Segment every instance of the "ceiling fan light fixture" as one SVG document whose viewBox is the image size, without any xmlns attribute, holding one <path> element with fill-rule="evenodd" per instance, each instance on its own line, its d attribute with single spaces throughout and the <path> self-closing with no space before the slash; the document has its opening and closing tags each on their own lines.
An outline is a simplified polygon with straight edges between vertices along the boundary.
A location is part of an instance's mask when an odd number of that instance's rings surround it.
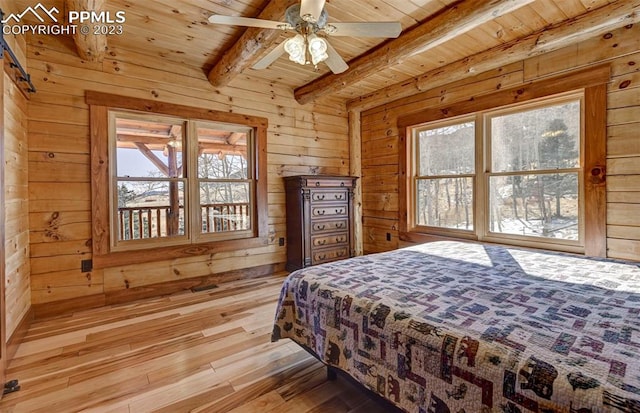
<svg viewBox="0 0 640 413">
<path fill-rule="evenodd" d="M 290 60 L 302 65 L 306 64 L 306 54 L 305 47 L 306 43 L 304 37 L 298 33 L 295 37 L 285 40 L 284 50 L 288 53 Z"/>
<path fill-rule="evenodd" d="M 328 14 L 324 6 L 329 0 L 300 0 L 300 2 L 291 5 L 286 9 L 284 22 L 254 18 L 214 15 L 209 17 L 209 22 L 217 24 L 236 25 L 268 29 L 289 30 L 297 32 L 295 37 L 285 40 L 272 49 L 263 57 L 253 64 L 252 69 L 265 69 L 286 52 L 290 60 L 301 65 L 313 64 L 317 71 L 319 62 L 324 62 L 334 74 L 342 73 L 348 69 L 348 65 L 327 39 L 332 35 L 343 36 L 378 37 L 397 38 L 402 31 L 401 22 L 338 22 L 328 25 Z M 318 32 L 322 37 L 315 36 Z"/>
<path fill-rule="evenodd" d="M 327 59 L 328 58 L 327 49 L 327 44 L 325 40 L 321 38 L 314 34 L 310 34 L 307 39 L 308 46 L 308 50 L 311 56 L 312 62 L 315 65 Z"/>
</svg>

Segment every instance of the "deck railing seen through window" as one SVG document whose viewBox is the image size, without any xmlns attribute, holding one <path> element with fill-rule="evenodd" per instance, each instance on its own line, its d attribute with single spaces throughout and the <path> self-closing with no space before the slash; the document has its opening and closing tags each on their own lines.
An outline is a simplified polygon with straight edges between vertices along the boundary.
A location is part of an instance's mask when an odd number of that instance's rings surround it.
<svg viewBox="0 0 640 413">
<path fill-rule="evenodd" d="M 184 212 L 184 206 L 180 204 L 178 213 L 172 213 L 170 206 L 118 207 L 118 233 L 120 241 L 165 237 L 169 236 L 169 229 L 176 220 L 178 231 L 175 235 L 184 235 L 185 231 Z M 250 229 L 251 224 L 250 217 L 250 205 L 246 203 L 234 203 L 230 204 L 201 204 L 202 233 L 213 233 L 245 230 Z"/>
</svg>

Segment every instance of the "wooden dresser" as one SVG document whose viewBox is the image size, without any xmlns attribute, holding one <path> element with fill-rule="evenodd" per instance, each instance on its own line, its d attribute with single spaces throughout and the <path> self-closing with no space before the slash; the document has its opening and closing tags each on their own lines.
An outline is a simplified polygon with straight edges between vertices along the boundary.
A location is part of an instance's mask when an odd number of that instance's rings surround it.
<svg viewBox="0 0 640 413">
<path fill-rule="evenodd" d="M 309 266 L 354 256 L 353 223 L 353 194 L 356 178 L 342 176 L 306 175 L 285 177 L 287 234 L 287 262 L 286 269 L 290 271 Z"/>
</svg>

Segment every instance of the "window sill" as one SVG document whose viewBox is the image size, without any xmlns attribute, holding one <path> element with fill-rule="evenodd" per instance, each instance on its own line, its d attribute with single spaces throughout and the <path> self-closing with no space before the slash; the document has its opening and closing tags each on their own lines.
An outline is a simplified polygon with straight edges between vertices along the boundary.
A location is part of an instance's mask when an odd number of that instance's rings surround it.
<svg viewBox="0 0 640 413">
<path fill-rule="evenodd" d="M 413 244 L 417 244 L 441 241 L 448 241 L 476 242 L 496 244 L 509 247 L 514 247 L 539 249 L 585 255 L 584 247 L 580 246 L 565 244 L 559 244 L 551 242 L 536 242 L 525 240 L 509 239 L 505 237 L 488 237 L 480 239 L 474 235 L 461 237 L 455 236 L 449 236 L 415 232 L 399 232 L 399 239 L 406 243 Z"/>
<path fill-rule="evenodd" d="M 415 244 L 425 243 L 439 241 L 447 240 L 466 241 L 477 241 L 477 237 L 473 235 L 463 237 L 438 235 L 425 233 L 415 232 L 399 232 L 399 239 L 402 241 Z"/>
</svg>

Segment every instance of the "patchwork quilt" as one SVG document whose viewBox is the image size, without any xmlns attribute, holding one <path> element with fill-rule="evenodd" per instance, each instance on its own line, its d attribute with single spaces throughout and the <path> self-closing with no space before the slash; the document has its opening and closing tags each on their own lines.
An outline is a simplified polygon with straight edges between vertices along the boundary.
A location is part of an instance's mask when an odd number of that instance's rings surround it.
<svg viewBox="0 0 640 413">
<path fill-rule="evenodd" d="M 284 283 L 276 313 L 272 339 L 289 338 L 313 351 L 325 363 L 339 368 L 407 412 L 431 413 L 538 412 L 553 413 L 640 412 L 640 264 L 499 246 L 444 241 L 424 244 L 413 247 L 314 266 L 291 273 Z"/>
</svg>

